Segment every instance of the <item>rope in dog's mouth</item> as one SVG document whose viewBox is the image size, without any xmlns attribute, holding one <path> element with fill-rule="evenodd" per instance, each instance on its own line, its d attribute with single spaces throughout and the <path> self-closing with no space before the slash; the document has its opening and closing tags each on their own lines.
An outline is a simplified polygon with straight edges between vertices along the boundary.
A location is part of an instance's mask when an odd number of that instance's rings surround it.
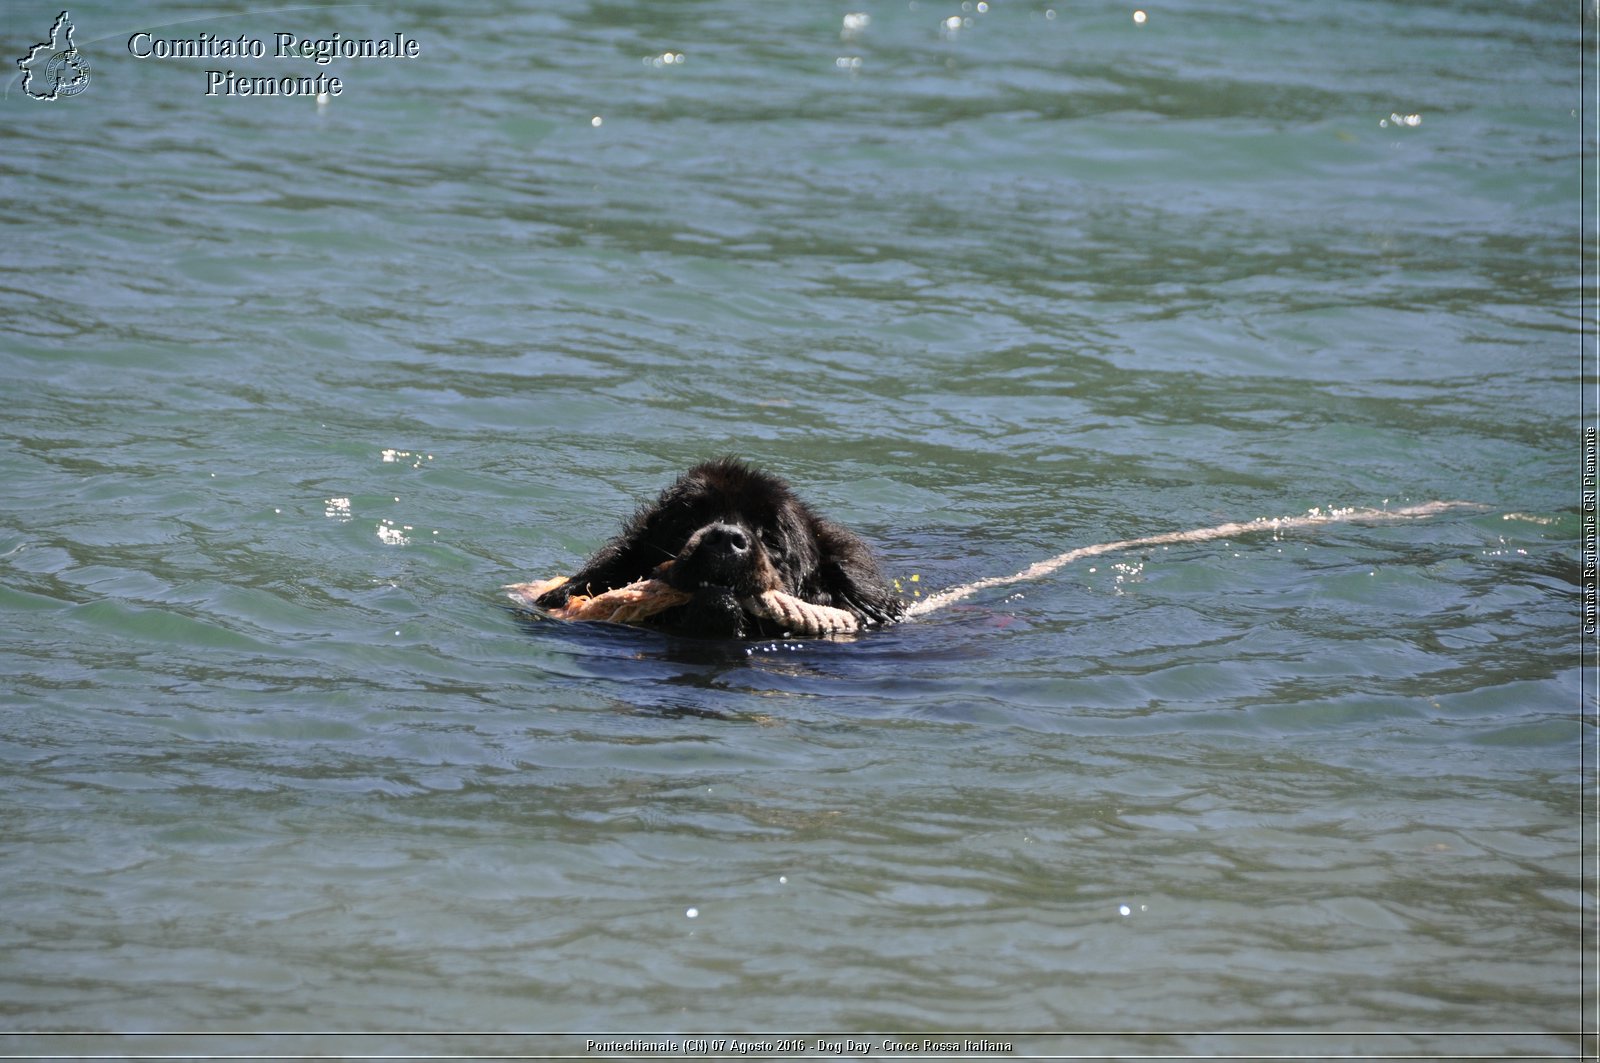
<svg viewBox="0 0 1600 1063">
<path fill-rule="evenodd" d="M 1435 501 L 1391 510 L 1369 508 L 1317 509 L 1296 517 L 1264 518 L 1079 547 L 1035 564 L 1011 576 L 984 578 L 941 591 L 908 606 L 905 618 L 919 617 L 963 600 L 985 590 L 1042 578 L 1076 561 L 1104 554 L 1164 545 L 1204 542 L 1264 532 L 1274 532 L 1339 523 L 1368 523 L 1416 519 L 1457 510 L 1483 508 L 1480 504 L 1460 501 Z M 654 577 L 591 596 L 572 595 L 564 606 L 546 610 L 536 604 L 538 596 L 567 582 L 564 576 L 545 581 L 507 585 L 506 592 L 517 604 L 560 619 L 636 623 L 690 600 L 692 596 Z M 784 591 L 773 590 L 739 600 L 740 607 L 752 615 L 778 623 L 791 635 L 818 637 L 855 634 L 869 625 L 847 610 L 810 603 Z"/>
<path fill-rule="evenodd" d="M 649 578 L 592 596 L 573 595 L 564 606 L 548 609 L 537 606 L 537 597 L 567 581 L 565 576 L 546 581 L 508 585 L 504 590 L 519 605 L 533 608 L 561 620 L 606 621 L 621 623 L 638 623 L 656 614 L 689 601 L 693 595 L 668 585 L 664 580 Z M 784 591 L 770 590 L 761 594 L 739 599 L 740 607 L 749 614 L 778 623 L 791 635 L 819 637 L 857 633 L 865 626 L 856 615 L 846 610 L 810 603 Z"/>
<path fill-rule="evenodd" d="M 1337 523 L 1368 523 L 1429 517 L 1454 510 L 1481 508 L 1478 504 L 1460 501 L 1434 501 L 1392 510 L 1368 508 L 1316 509 L 1297 517 L 1261 518 L 1247 522 L 1233 522 L 1200 529 L 1167 533 L 1076 548 L 1033 565 L 1011 576 L 985 578 L 935 593 L 910 605 L 906 612 L 907 618 L 923 615 L 955 603 L 987 589 L 1042 578 L 1076 561 L 1103 554 L 1163 545 L 1202 542 L 1261 532 L 1272 532 Z"/>
</svg>

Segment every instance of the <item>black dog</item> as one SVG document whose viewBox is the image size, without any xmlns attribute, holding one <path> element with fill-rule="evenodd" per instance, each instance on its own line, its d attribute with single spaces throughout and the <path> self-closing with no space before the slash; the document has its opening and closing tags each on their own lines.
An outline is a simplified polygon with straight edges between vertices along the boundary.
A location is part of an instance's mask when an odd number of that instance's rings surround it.
<svg viewBox="0 0 1600 1063">
<path fill-rule="evenodd" d="M 698 464 L 665 490 L 656 502 L 641 507 L 618 535 L 599 550 L 566 583 L 539 596 L 536 604 L 548 609 L 563 607 L 571 595 L 597 594 L 654 576 L 693 598 L 650 617 L 646 623 L 675 634 L 724 638 L 773 637 L 784 633 L 780 625 L 748 608 L 763 592 L 779 591 L 811 604 L 846 610 L 864 625 L 899 620 L 904 609 L 866 544 L 850 531 L 817 515 L 795 496 L 785 481 L 729 458 Z"/>
</svg>

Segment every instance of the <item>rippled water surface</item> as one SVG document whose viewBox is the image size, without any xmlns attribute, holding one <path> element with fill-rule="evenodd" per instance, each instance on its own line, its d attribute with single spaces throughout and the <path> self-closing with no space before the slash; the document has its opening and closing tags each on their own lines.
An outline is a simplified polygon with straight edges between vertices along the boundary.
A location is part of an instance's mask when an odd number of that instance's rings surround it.
<svg viewBox="0 0 1600 1063">
<path fill-rule="evenodd" d="M 30 100 L 13 76 L 3 106 L 0 481 L 0 1021 L 8 1051 L 226 1051 L 268 1031 L 478 1031 L 425 1043 L 441 1051 L 528 1050 L 515 1031 L 1100 1031 L 1062 1050 L 1576 1052 L 1583 1005 L 1577 585 L 1579 13 L 1566 4 L 1173 3 L 1148 7 L 1058 3 L 595 3 L 286 8 L 73 5 L 70 16 L 93 82 L 70 99 Z M 1417 522 L 1340 525 L 1104 556 L 849 643 L 693 644 L 628 629 L 527 623 L 503 607 L 500 585 L 570 571 L 636 504 L 697 458 L 731 451 L 771 468 L 876 544 L 909 596 L 1018 569 L 1076 546 L 1318 508 L 1462 499 L 1482 507 Z M 416 39 L 416 59 L 272 60 L 276 32 Z M 134 59 L 133 31 L 264 38 L 268 59 Z M 210 69 L 342 78 L 333 99 L 206 97 Z M 47 35 L 58 8 L 13 2 L 2 21 L 8 63 Z M 302 1037 L 269 1043 L 286 1051 L 401 1051 L 423 1041 Z M 123 1041 L 92 1033 L 216 1034 Z"/>
</svg>

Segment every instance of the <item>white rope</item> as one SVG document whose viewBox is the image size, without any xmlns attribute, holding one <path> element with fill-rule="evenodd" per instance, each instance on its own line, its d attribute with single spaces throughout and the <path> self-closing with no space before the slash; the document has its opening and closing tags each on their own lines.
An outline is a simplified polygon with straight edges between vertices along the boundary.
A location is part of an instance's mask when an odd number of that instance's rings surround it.
<svg viewBox="0 0 1600 1063">
<path fill-rule="evenodd" d="M 754 598 L 746 599 L 741 603 L 748 611 L 788 626 L 790 634 L 821 636 L 856 633 L 861 630 L 862 624 L 856 615 L 843 609 L 813 604 L 782 591 L 772 590 Z"/>
<path fill-rule="evenodd" d="M 1458 501 L 1434 501 L 1392 510 L 1361 508 L 1315 510 L 1298 517 L 1261 518 L 1247 522 L 1234 522 L 1207 528 L 1165 533 L 1133 539 L 1081 547 L 1037 563 L 1014 575 L 986 578 L 941 591 L 910 605 L 905 612 L 908 618 L 923 615 L 965 599 L 981 591 L 1044 577 L 1073 562 L 1102 554 L 1161 545 L 1201 542 L 1266 531 L 1277 531 L 1347 522 L 1376 522 L 1427 517 L 1454 510 L 1481 507 L 1474 503 Z"/>
</svg>

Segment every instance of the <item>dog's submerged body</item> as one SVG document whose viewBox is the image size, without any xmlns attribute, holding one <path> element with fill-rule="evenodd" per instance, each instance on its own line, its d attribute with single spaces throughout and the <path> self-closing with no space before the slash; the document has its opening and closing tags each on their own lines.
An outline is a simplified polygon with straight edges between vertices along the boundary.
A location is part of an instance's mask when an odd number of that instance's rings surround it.
<svg viewBox="0 0 1600 1063">
<path fill-rule="evenodd" d="M 686 472 L 653 503 L 641 507 L 619 534 L 599 550 L 570 579 L 538 596 L 537 604 L 544 609 L 562 609 L 571 597 L 612 591 L 652 577 L 691 597 L 686 601 L 653 615 L 644 623 L 675 634 L 719 638 L 777 637 L 786 633 L 783 625 L 750 604 L 773 592 L 852 614 L 863 626 L 891 622 L 903 616 L 903 607 L 867 545 L 853 533 L 815 513 L 780 479 L 730 458 L 702 463 Z"/>
</svg>

